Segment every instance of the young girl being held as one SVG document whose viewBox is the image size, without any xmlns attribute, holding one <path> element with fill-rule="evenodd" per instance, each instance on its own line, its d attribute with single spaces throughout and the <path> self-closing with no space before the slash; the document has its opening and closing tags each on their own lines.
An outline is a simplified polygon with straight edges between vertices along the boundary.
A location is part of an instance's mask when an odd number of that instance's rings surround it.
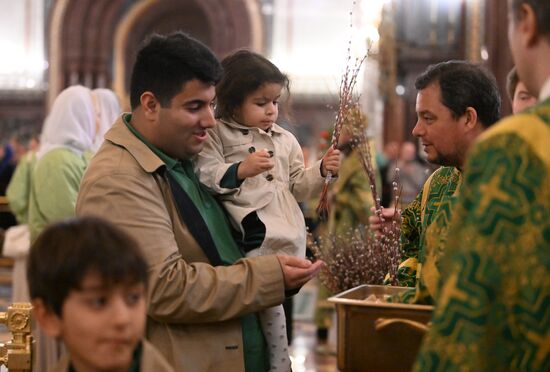
<svg viewBox="0 0 550 372">
<path fill-rule="evenodd" d="M 278 254 L 304 257 L 306 248 L 306 231 L 304 219 L 298 203 L 320 193 L 327 173 L 337 174 L 340 161 L 339 151 L 330 149 L 322 159 L 309 168 L 305 167 L 301 147 L 293 134 L 276 124 L 279 100 L 283 91 L 289 92 L 289 80 L 278 68 L 261 55 L 245 50 L 240 50 L 222 60 L 225 75 L 216 88 L 217 99 L 216 116 L 219 124 L 208 131 L 209 137 L 203 150 L 197 158 L 195 169 L 200 179 L 219 199 L 229 214 L 232 224 L 236 231 L 236 239 L 248 256 Z M 269 348 L 271 371 L 290 371 L 290 361 L 288 354 L 285 320 L 283 309 L 280 305 L 260 313 L 263 331 Z"/>
</svg>

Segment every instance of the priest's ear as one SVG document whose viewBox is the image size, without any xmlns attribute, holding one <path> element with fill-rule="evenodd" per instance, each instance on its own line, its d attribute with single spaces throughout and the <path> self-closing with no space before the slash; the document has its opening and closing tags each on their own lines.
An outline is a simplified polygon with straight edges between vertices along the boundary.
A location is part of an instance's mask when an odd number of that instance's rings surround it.
<svg viewBox="0 0 550 372">
<path fill-rule="evenodd" d="M 527 3 L 522 3 L 514 16 L 515 18 L 514 23 L 516 27 L 514 31 L 519 33 L 521 42 L 524 47 L 531 47 L 537 43 L 542 34 L 540 32 L 541 25 L 538 24 L 538 20 L 535 11 L 531 5 Z"/>
<path fill-rule="evenodd" d="M 476 110 L 472 107 L 467 107 L 465 112 L 463 115 L 465 126 L 467 130 L 471 130 L 475 128 L 478 124 L 478 115 Z"/>
</svg>

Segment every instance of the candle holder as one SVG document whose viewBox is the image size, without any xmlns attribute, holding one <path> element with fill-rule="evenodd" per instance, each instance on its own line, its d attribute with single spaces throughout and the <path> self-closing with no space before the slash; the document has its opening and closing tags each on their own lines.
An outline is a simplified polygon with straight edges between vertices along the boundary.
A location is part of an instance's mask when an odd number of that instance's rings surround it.
<svg viewBox="0 0 550 372">
<path fill-rule="evenodd" d="M 0 323 L 5 325 L 12 335 L 12 339 L 6 343 L 0 343 L 0 363 L 7 367 L 10 372 L 16 372 L 31 371 L 32 367 L 32 350 L 33 338 L 31 332 L 31 316 L 32 306 L 28 303 L 15 303 L 9 306 L 7 312 L 0 312 Z"/>
</svg>

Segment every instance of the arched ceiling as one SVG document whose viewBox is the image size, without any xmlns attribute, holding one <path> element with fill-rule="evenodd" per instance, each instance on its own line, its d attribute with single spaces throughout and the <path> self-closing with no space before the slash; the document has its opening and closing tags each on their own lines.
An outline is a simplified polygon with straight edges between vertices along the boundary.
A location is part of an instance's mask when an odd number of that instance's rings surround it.
<svg viewBox="0 0 550 372">
<path fill-rule="evenodd" d="M 152 32 L 165 34 L 175 30 L 183 30 L 209 45 L 218 56 L 222 57 L 230 51 L 240 47 L 246 47 L 262 52 L 262 22 L 257 0 L 143 0 L 139 1 L 121 0 L 55 0 L 51 14 L 49 28 L 49 56 L 50 62 L 48 103 L 52 102 L 54 97 L 64 88 L 73 84 L 81 84 L 91 88 L 100 87 L 112 87 L 115 80 L 121 82 L 116 90 L 120 93 L 126 87 L 128 74 L 140 44 Z M 121 55 L 122 61 L 117 61 L 117 53 Z M 115 39 L 120 40 L 121 45 L 115 45 Z M 125 76 L 114 76 L 116 72 Z"/>
</svg>

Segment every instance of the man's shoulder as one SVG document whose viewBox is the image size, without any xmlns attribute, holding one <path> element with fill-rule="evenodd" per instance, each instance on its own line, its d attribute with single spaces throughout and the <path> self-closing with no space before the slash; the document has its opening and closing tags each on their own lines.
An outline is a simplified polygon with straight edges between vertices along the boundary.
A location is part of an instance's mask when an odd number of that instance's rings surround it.
<svg viewBox="0 0 550 372">
<path fill-rule="evenodd" d="M 532 108 L 520 113 L 503 118 L 484 132 L 479 138 L 479 142 L 482 142 L 499 135 L 514 135 L 518 136 L 525 135 L 529 137 L 535 136 L 539 134 L 545 134 L 550 133 L 550 103 L 542 103 Z"/>
<path fill-rule="evenodd" d="M 106 175 L 111 176 L 122 174 L 131 174 L 135 175 L 143 173 L 145 172 L 129 151 L 123 147 L 107 140 L 98 152 L 94 156 L 91 160 L 85 175 L 83 182 L 89 179 L 101 177 Z"/>
<path fill-rule="evenodd" d="M 431 188 L 433 186 L 449 182 L 452 177 L 457 171 L 457 167 L 447 166 L 441 166 L 434 171 L 427 179 L 424 184 L 424 188 L 426 188 L 426 185 Z"/>
<path fill-rule="evenodd" d="M 77 210 L 91 195 L 96 196 L 103 193 L 125 190 L 132 188 L 136 193 L 138 189 L 142 192 L 148 192 L 156 189 L 157 184 L 157 180 L 152 173 L 144 169 L 128 150 L 121 146 L 106 141 L 99 151 L 92 159 L 81 180 L 77 203 Z"/>
<path fill-rule="evenodd" d="M 432 174 L 431 176 L 435 178 L 444 177 L 445 177 L 455 172 L 457 168 L 452 166 L 441 166 L 435 170 Z"/>
<path fill-rule="evenodd" d="M 113 204 L 129 198 L 140 202 L 143 195 L 147 195 L 150 200 L 158 200 L 158 178 L 153 174 L 146 171 L 132 155 L 123 147 L 106 141 L 98 152 L 92 159 L 81 181 L 76 204 L 76 214 L 80 215 L 91 213 L 96 214 L 102 208 L 111 208 Z"/>
<path fill-rule="evenodd" d="M 545 163 L 550 164 L 550 151 L 548 151 L 548 145 L 550 142 L 550 122 L 546 122 L 537 113 L 539 109 L 538 106 L 531 110 L 505 118 L 496 124 L 481 135 L 472 156 L 480 156 L 488 153 L 488 151 L 500 148 L 506 149 L 505 153 L 511 155 L 516 152 L 521 148 L 530 148 L 536 156 L 542 159 Z"/>
</svg>

